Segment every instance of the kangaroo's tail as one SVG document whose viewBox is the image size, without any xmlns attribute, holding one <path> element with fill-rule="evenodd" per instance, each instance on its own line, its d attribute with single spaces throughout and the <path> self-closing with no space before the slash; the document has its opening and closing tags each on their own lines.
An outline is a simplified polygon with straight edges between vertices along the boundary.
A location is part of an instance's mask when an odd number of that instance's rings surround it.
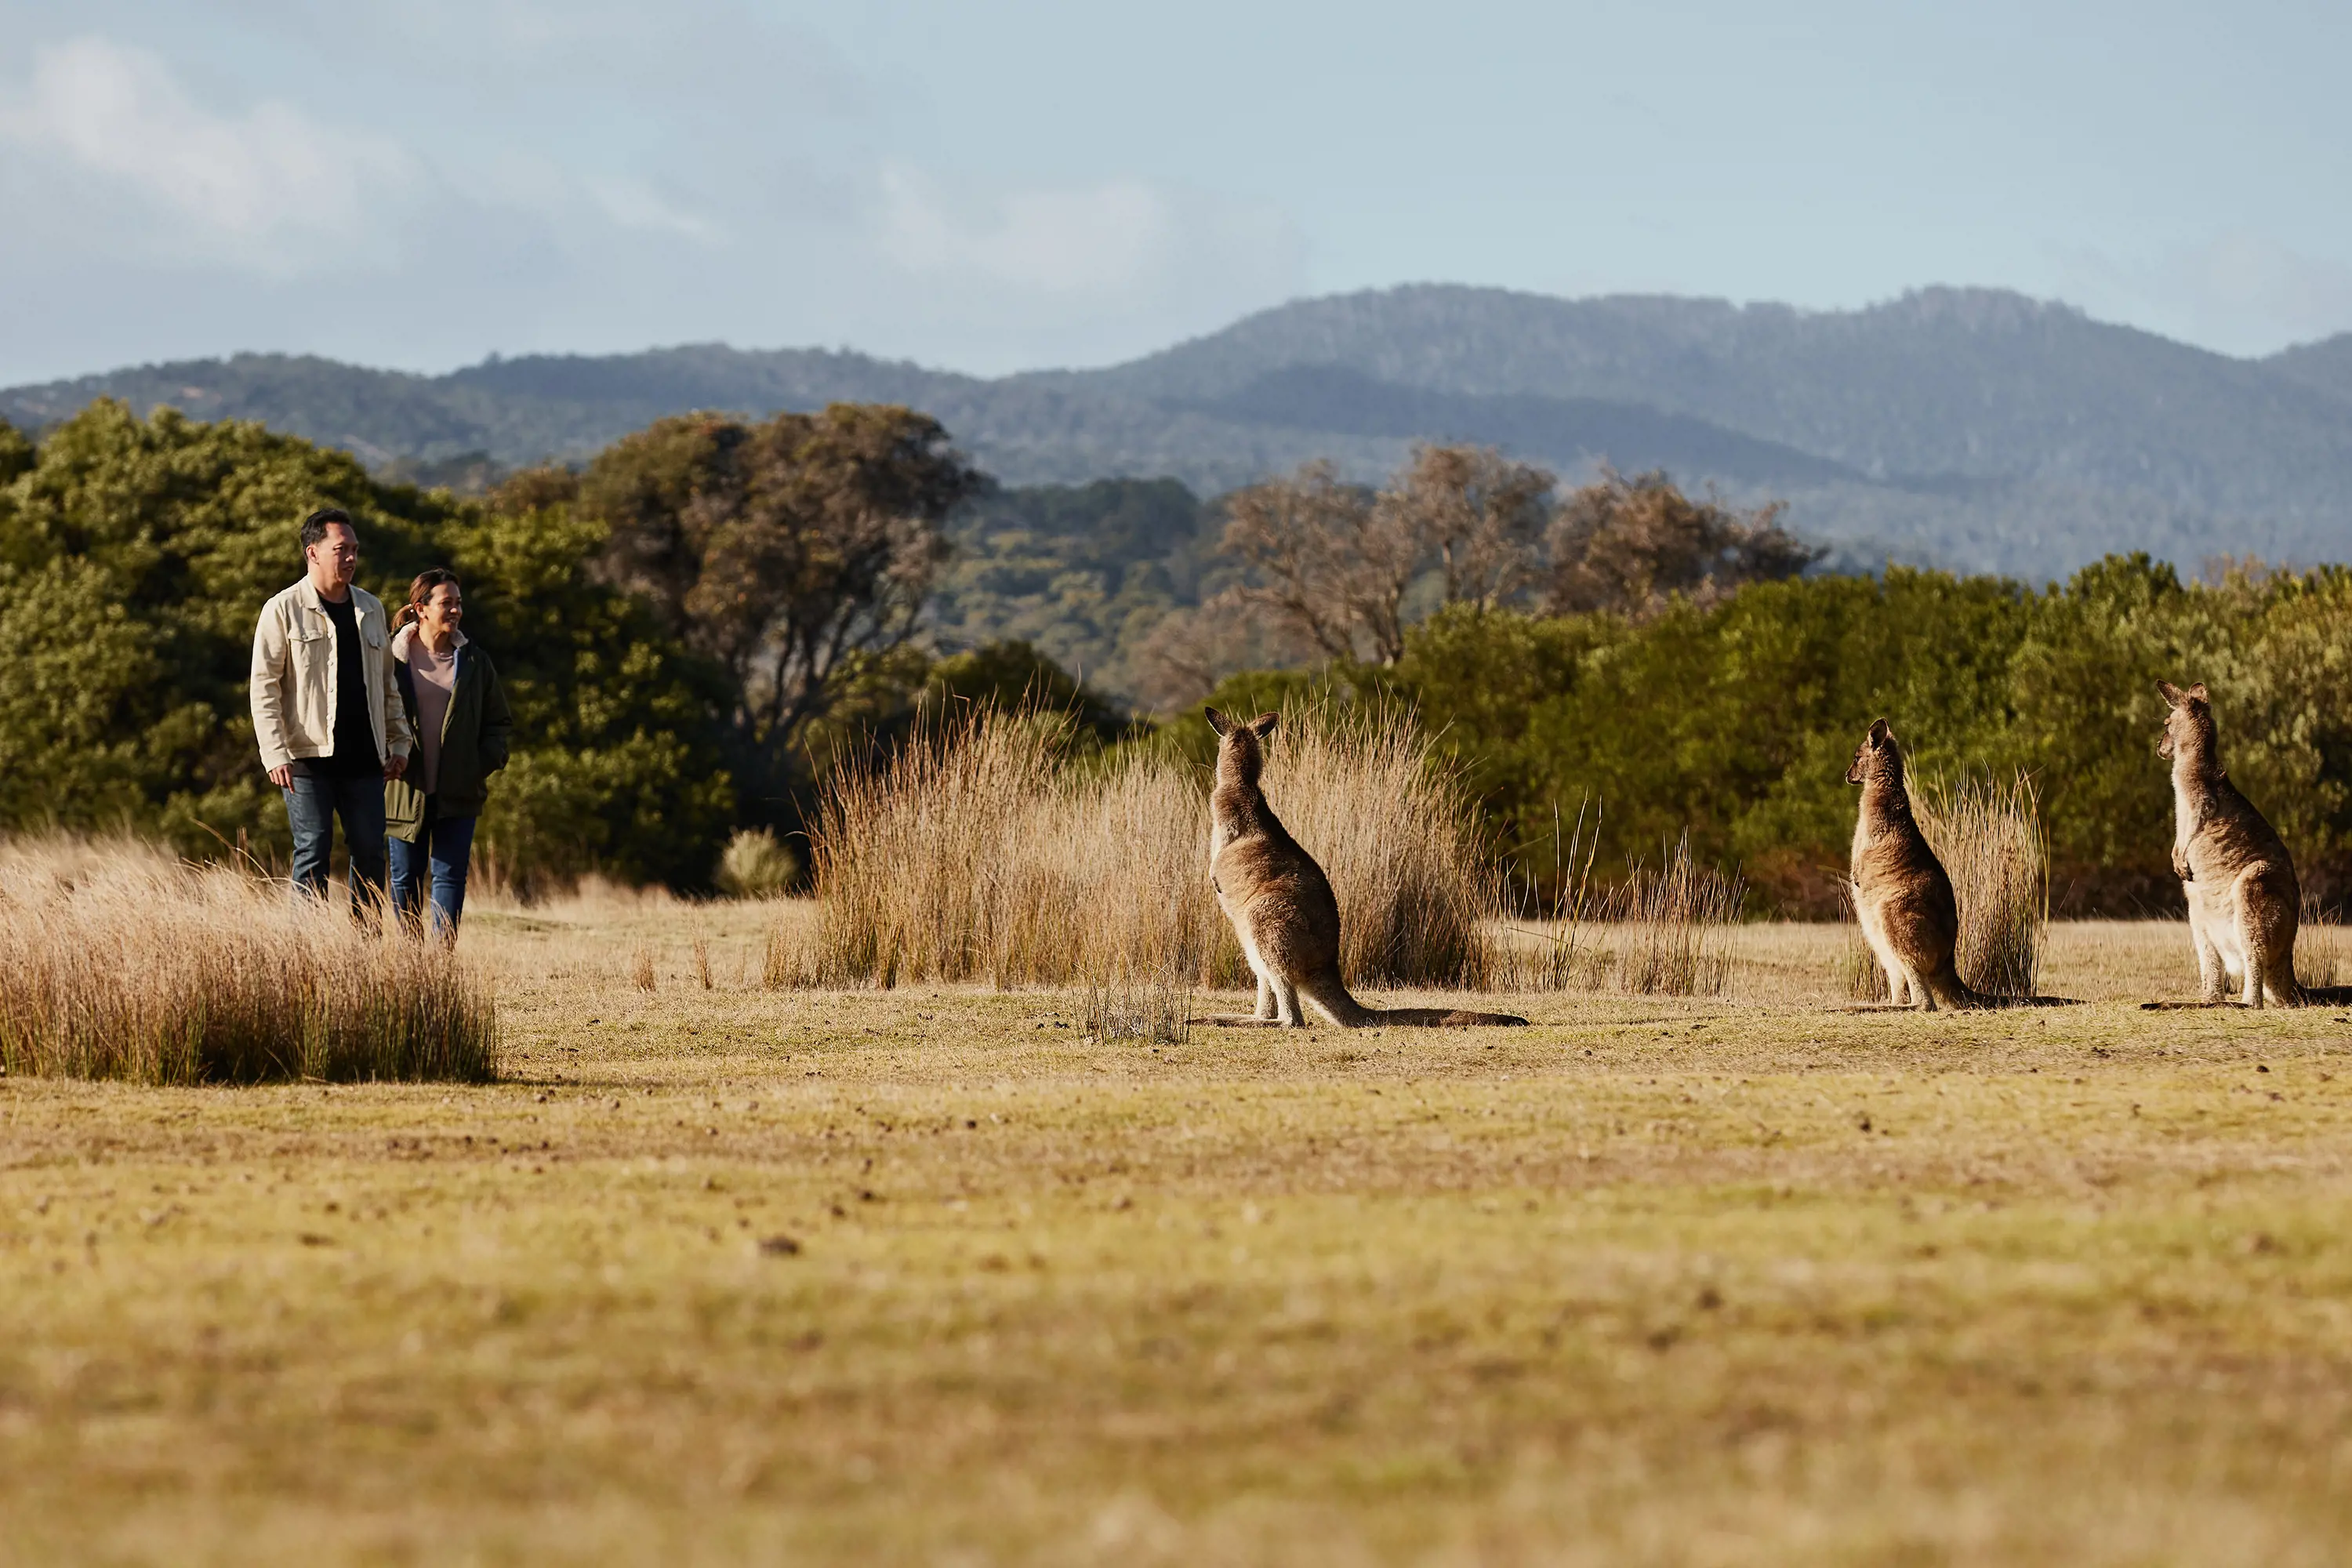
<svg viewBox="0 0 2352 1568">
<path fill-rule="evenodd" d="M 1956 966 L 1948 966 L 1942 973 L 1927 977 L 1927 984 L 1939 1006 L 1958 1010 L 1992 1008 L 2003 1005 L 2005 999 L 1974 990 L 1958 976 Z"/>
<path fill-rule="evenodd" d="M 1497 1026 L 1528 1026 L 1530 1021 L 1523 1016 L 1487 1012 L 1435 1008 L 1402 1008 L 1369 1011 L 1369 1022 L 1382 1026 L 1438 1027 Z"/>
<path fill-rule="evenodd" d="M 1301 980 L 1298 985 L 1299 994 L 1339 1026 L 1349 1028 L 1375 1026 L 1383 1020 L 1383 1015 L 1377 1010 L 1365 1007 L 1349 993 L 1335 965 L 1328 973 Z"/>
</svg>

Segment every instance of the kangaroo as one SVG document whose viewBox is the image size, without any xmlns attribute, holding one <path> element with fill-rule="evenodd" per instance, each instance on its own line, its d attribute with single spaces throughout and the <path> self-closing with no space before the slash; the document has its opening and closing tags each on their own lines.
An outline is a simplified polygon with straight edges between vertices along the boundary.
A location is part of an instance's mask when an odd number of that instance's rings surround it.
<svg viewBox="0 0 2352 1568">
<path fill-rule="evenodd" d="M 2201 681 L 2184 690 L 2160 680 L 2158 687 L 2168 708 L 2158 755 L 2170 760 L 2176 812 L 2172 866 L 2182 881 L 2204 1002 L 2223 1002 L 2229 982 L 2241 980 L 2242 1005 L 2262 1007 L 2267 995 L 2288 1005 L 2302 999 L 2292 968 L 2300 903 L 2299 883 L 2289 853 L 2266 819 L 2237 789 L 2220 764 L 2217 735 L 2206 687 Z"/>
<path fill-rule="evenodd" d="M 1303 999 L 1340 1028 L 1382 1026 L 1525 1026 L 1528 1019 L 1506 1015 L 1439 1009 L 1373 1009 L 1359 1004 L 1346 989 L 1339 967 L 1340 927 L 1336 898 L 1323 869 L 1280 823 L 1261 789 L 1265 742 L 1276 729 L 1278 715 L 1268 712 L 1244 725 L 1210 707 L 1205 715 L 1220 738 L 1215 785 L 1211 797 L 1213 825 L 1210 849 L 1212 885 L 1258 982 L 1254 1021 L 1304 1028 Z"/>
<path fill-rule="evenodd" d="M 1916 823 L 1908 795 L 1902 753 L 1885 719 L 1875 720 L 1848 770 L 1847 782 L 1863 787 L 1852 852 L 1852 877 L 1856 912 L 1866 940 L 1885 972 L 1892 1000 L 1899 1005 L 1916 1005 L 1927 1011 L 1985 1005 L 1988 1000 L 1960 981 L 1954 961 L 1959 923 L 1951 880 Z"/>
</svg>

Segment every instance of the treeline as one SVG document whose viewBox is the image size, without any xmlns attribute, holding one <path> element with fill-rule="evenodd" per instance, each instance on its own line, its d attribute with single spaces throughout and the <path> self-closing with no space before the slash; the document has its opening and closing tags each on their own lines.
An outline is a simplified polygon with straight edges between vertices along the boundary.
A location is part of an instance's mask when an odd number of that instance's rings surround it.
<svg viewBox="0 0 2352 1568">
<path fill-rule="evenodd" d="M 31 439 L 0 423 L 0 827 L 129 828 L 163 837 L 186 854 L 287 855 L 285 815 L 257 765 L 245 692 L 253 624 L 261 604 L 301 572 L 293 524 L 315 505 L 341 505 L 358 521 L 363 585 L 393 604 L 425 565 L 452 565 L 467 585 L 467 628 L 496 658 L 514 706 L 518 746 L 496 786 L 477 842 L 489 868 L 526 883 L 597 870 L 623 879 L 708 887 L 726 839 L 739 826 L 798 827 L 816 773 L 846 748 L 888 742 L 926 703 L 1039 695 L 1087 710 L 1108 734 L 1120 726 L 1102 704 L 1015 645 L 941 659 L 913 645 L 918 617 L 948 552 L 940 521 L 986 487 L 930 420 L 899 408 L 849 405 L 751 425 L 713 416 L 666 420 L 610 447 L 583 469 L 517 473 L 480 501 L 376 480 L 352 457 L 244 422 L 197 423 L 167 409 L 143 420 L 104 400 Z"/>
<path fill-rule="evenodd" d="M 1320 671 L 1229 678 L 1211 700 L 1246 712 L 1303 688 L 1322 688 L 1339 701 L 1407 700 L 1466 768 L 1514 861 L 1541 883 L 1564 857 L 1553 834 L 1599 812 L 1597 877 L 1658 855 L 1686 829 L 1701 857 L 1741 868 L 1765 911 L 1834 913 L 1856 805 L 1843 773 L 1872 718 L 1887 716 L 1913 758 L 1914 780 L 1956 779 L 1969 769 L 2032 776 L 2052 847 L 2053 902 L 2062 913 L 2133 915 L 2177 910 L 2168 771 L 2155 751 L 2164 713 L 2155 681 L 2204 679 L 2213 689 L 2225 766 L 2295 850 L 2306 887 L 2334 907 L 2352 887 L 2352 571 L 2232 572 L 2216 583 L 2185 583 L 2168 564 L 2114 556 L 2041 592 L 2004 581 L 1896 569 L 1880 577 L 1813 577 L 1751 584 L 1709 608 L 1677 600 L 1652 616 L 1599 612 L 1555 616 L 1456 606 L 1412 627 L 1393 667 L 1339 662 Z M 1185 719 L 1186 743 L 1206 752 L 1205 724 Z"/>
<path fill-rule="evenodd" d="M 255 762 L 243 689 L 254 613 L 299 571 L 292 522 L 314 504 L 341 504 L 361 521 L 365 585 L 392 599 L 421 566 L 446 563 L 465 576 L 469 620 L 513 688 L 520 744 L 482 826 L 483 851 L 502 873 L 529 881 L 589 870 L 699 889 L 737 827 L 797 828 L 824 773 L 962 701 L 1039 701 L 1072 710 L 1102 744 L 1138 743 L 1151 730 L 1032 647 L 1105 660 L 1128 691 L 1153 688 L 1173 718 L 1159 737 L 1208 755 L 1197 697 L 1250 711 L 1310 687 L 1342 703 L 1410 702 L 1470 774 L 1501 850 L 1537 885 L 1554 878 L 1580 806 L 1603 878 L 1688 832 L 1701 856 L 1744 869 L 1764 910 L 1830 912 L 1854 809 L 1843 770 L 1870 719 L 1890 717 L 1924 775 L 2030 772 L 2043 799 L 2062 910 L 2133 914 L 2176 905 L 2156 679 L 2203 679 L 2214 689 L 2227 765 L 2332 899 L 2352 868 L 2352 574 L 2246 571 L 2197 584 L 2147 558 L 2110 559 L 2052 588 L 1895 569 L 1880 577 L 1801 575 L 1811 554 L 1769 512 L 1734 513 L 1649 475 L 1558 493 L 1548 476 L 1471 448 L 1429 448 L 1382 490 L 1343 486 L 1316 468 L 1202 505 L 1167 480 L 1010 492 L 992 488 L 922 415 L 856 405 L 751 424 L 709 415 L 659 421 L 582 468 L 512 474 L 478 500 L 378 480 L 349 457 L 244 423 L 203 424 L 100 402 L 33 441 L 0 427 L 0 826 L 135 826 L 194 853 L 283 850 L 284 817 Z"/>
</svg>

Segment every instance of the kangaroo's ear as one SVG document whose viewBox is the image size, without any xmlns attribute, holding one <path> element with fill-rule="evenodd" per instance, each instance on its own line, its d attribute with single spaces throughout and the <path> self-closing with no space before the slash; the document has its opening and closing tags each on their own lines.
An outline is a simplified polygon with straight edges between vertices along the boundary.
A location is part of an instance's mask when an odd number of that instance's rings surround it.
<svg viewBox="0 0 2352 1568">
<path fill-rule="evenodd" d="M 2157 684 L 2160 694 L 2168 706 L 2178 708 L 2183 706 L 2187 699 L 2187 694 L 2168 681 L 2159 679 Z"/>
<path fill-rule="evenodd" d="M 1218 710 L 1212 706 L 1204 708 L 1204 714 L 1215 733 L 1222 737 L 1231 732 L 1234 727 L 1232 721 Z"/>
<path fill-rule="evenodd" d="M 2209 694 L 2205 683 L 2200 681 L 2192 685 L 2188 690 L 2186 694 L 2189 700 L 2200 702 L 2210 701 Z"/>
<path fill-rule="evenodd" d="M 1891 735 L 1891 730 L 1887 721 L 1882 717 L 1874 721 L 1869 732 L 1869 742 L 1874 746 L 1885 744 Z"/>
<path fill-rule="evenodd" d="M 1276 728 L 1279 716 L 1274 711 L 1262 714 L 1250 723 L 1249 729 L 1262 740 L 1270 737 Z"/>
</svg>

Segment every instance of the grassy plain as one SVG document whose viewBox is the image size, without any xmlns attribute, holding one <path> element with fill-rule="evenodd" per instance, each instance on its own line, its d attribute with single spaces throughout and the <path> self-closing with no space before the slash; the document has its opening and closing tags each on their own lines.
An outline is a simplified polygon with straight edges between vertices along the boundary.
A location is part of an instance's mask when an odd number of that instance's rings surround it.
<svg viewBox="0 0 2352 1568">
<path fill-rule="evenodd" d="M 1724 999 L 1521 995 L 1526 1031 L 1195 1032 L 1187 1045 L 1093 1044 L 1078 994 L 919 987 L 880 994 L 761 991 L 761 910 L 610 901 L 469 916 L 465 942 L 498 974 L 505 1079 L 496 1084 L 160 1089 L 75 1081 L 0 1079 L 0 1561 L 488 1563 L 826 1561 L 987 1563 L 2336 1563 L 2352 1552 L 2352 1021 L 2330 1010 L 2141 1013 L 2136 1001 L 2194 989 L 2178 927 L 2059 926 L 2043 984 L 2085 1006 L 1930 1017 L 1844 1011 L 1835 927 L 1741 931 Z"/>
</svg>

